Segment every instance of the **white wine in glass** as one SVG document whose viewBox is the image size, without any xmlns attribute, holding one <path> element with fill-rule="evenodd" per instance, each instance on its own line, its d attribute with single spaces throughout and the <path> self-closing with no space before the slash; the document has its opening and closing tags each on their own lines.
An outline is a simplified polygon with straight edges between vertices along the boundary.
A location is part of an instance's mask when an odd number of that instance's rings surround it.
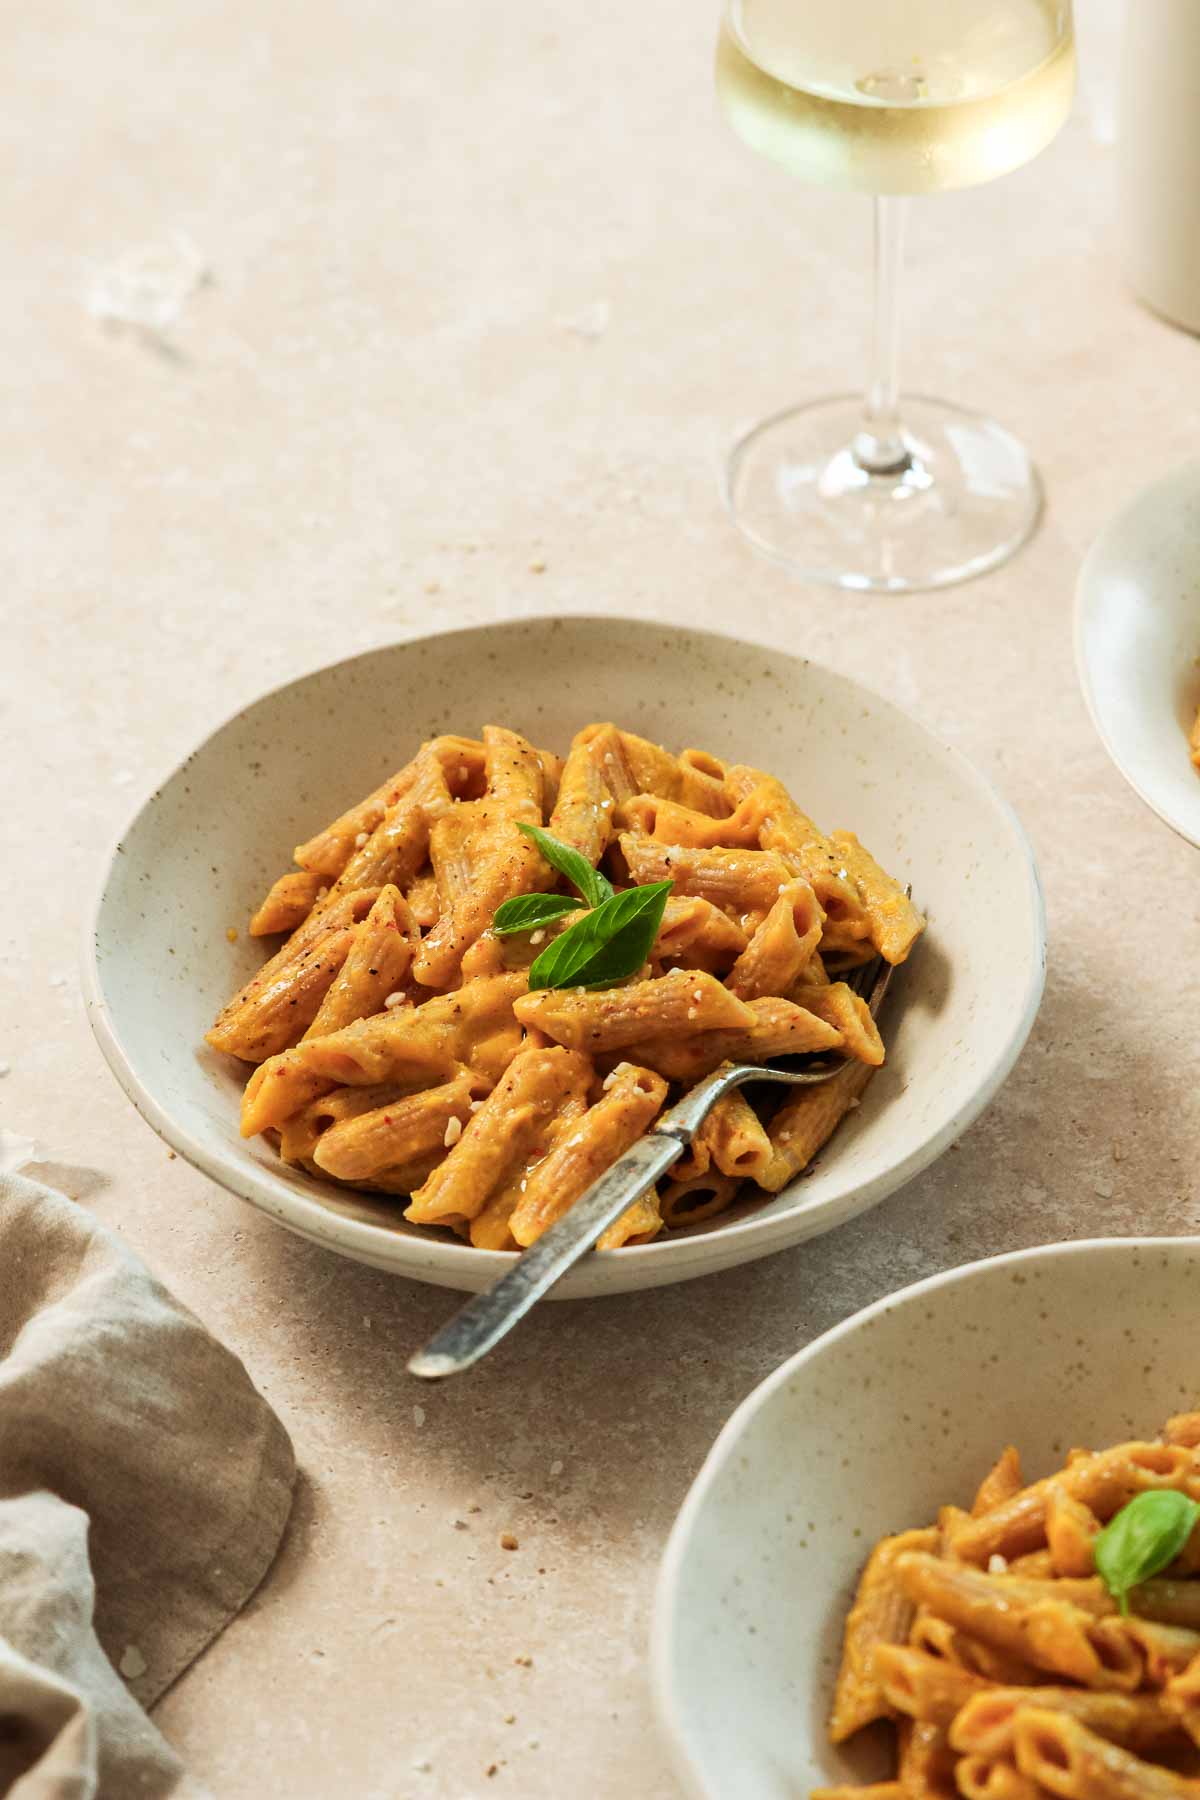
<svg viewBox="0 0 1200 1800">
<path fill-rule="evenodd" d="M 945 585 L 998 565 L 1029 536 L 1041 507 L 1038 478 L 1021 445 L 997 424 L 944 402 L 913 398 L 901 411 L 897 394 L 897 297 L 906 197 L 981 183 L 1028 163 L 1053 138 L 1067 116 L 1074 88 L 1074 46 L 1070 0 L 728 0 L 717 49 L 716 84 L 726 118 L 746 144 L 810 183 L 876 195 L 876 292 L 871 371 L 865 399 L 844 396 L 787 410 L 756 426 L 734 446 L 727 472 L 726 498 L 740 527 L 757 547 L 807 577 L 853 588 L 902 590 Z"/>
</svg>

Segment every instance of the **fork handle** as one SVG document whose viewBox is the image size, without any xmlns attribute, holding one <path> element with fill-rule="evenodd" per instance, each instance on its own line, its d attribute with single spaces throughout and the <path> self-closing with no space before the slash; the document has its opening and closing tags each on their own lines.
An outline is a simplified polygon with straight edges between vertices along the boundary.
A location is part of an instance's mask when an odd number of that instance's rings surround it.
<svg viewBox="0 0 1200 1800">
<path fill-rule="evenodd" d="M 605 1230 L 678 1159 L 686 1146 L 683 1138 L 654 1131 L 636 1142 L 488 1289 L 472 1297 L 408 1362 L 408 1372 L 425 1379 L 439 1379 L 465 1370 L 490 1351 L 595 1242 Z"/>
</svg>

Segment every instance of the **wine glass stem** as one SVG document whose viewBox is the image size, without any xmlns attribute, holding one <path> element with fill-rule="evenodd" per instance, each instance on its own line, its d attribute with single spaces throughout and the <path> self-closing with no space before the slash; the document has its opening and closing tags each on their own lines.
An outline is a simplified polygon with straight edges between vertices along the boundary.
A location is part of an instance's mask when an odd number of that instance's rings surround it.
<svg viewBox="0 0 1200 1800">
<path fill-rule="evenodd" d="M 856 436 L 853 448 L 856 461 L 871 474 L 892 474 L 904 470 L 911 463 L 899 416 L 898 383 L 899 287 L 908 199 L 902 196 L 876 196 L 874 203 L 874 298 L 870 366 L 862 429 Z"/>
</svg>

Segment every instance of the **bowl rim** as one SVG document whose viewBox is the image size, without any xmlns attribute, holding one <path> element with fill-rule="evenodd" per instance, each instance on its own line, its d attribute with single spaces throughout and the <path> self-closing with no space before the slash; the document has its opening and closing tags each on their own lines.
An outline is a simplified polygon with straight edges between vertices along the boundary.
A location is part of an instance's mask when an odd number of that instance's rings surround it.
<svg viewBox="0 0 1200 1800">
<path fill-rule="evenodd" d="M 317 1198 L 294 1191 L 251 1159 L 208 1147 L 170 1114 L 143 1082 L 121 1040 L 105 995 L 98 957 L 100 915 L 125 838 L 168 785 L 221 734 L 255 708 L 306 682 L 412 645 L 579 623 L 614 631 L 631 625 L 779 655 L 778 646 L 734 634 L 633 615 L 571 613 L 523 615 L 398 638 L 295 675 L 233 709 L 152 785 L 113 838 L 99 869 L 83 921 L 81 971 L 86 1014 L 104 1059 L 131 1103 L 160 1138 L 212 1181 L 299 1234 L 339 1254 L 348 1254 L 401 1277 L 423 1280 L 435 1269 L 444 1275 L 473 1273 L 472 1286 L 485 1287 L 510 1267 L 519 1252 L 488 1250 L 416 1236 L 332 1212 Z M 1032 845 L 1015 809 L 996 785 L 963 753 L 898 704 L 838 670 L 788 650 L 785 662 L 816 670 L 915 727 L 956 765 L 965 782 L 1006 820 L 1022 861 L 1031 927 L 1025 988 L 1006 1038 L 983 1079 L 958 1112 L 909 1153 L 837 1201 L 814 1230 L 796 1232 L 796 1211 L 767 1216 L 762 1210 L 711 1233 L 621 1248 L 619 1267 L 653 1267 L 671 1256 L 669 1281 L 690 1279 L 771 1253 L 846 1222 L 875 1205 L 929 1167 L 974 1122 L 1006 1080 L 1026 1042 L 1040 1006 L 1046 976 L 1046 923 L 1044 895 Z M 651 1283 L 592 1283 L 579 1278 L 594 1265 L 589 1257 L 567 1274 L 555 1293 L 558 1298 L 597 1297 Z M 712 1255 L 716 1244 L 744 1247 L 741 1256 Z"/>
<path fill-rule="evenodd" d="M 1177 1234 L 1165 1237 L 1141 1236 L 1089 1238 L 1037 1245 L 955 1266 L 888 1293 L 833 1326 L 784 1360 L 740 1401 L 718 1432 L 675 1515 L 660 1562 L 653 1595 L 649 1642 L 650 1683 L 659 1730 L 670 1751 L 675 1769 L 692 1800 L 717 1800 L 692 1752 L 680 1717 L 671 1670 L 675 1632 L 674 1617 L 684 1566 L 697 1521 L 714 1485 L 751 1422 L 798 1370 L 875 1319 L 938 1290 L 973 1280 L 982 1274 L 1038 1260 L 1069 1259 L 1102 1251 L 1187 1253 L 1200 1260 L 1200 1238 Z"/>
<path fill-rule="evenodd" d="M 1135 516 L 1173 486 L 1191 484 L 1200 493 L 1200 458 L 1186 460 L 1142 487 L 1102 526 L 1085 555 L 1076 578 L 1073 617 L 1073 647 L 1077 678 L 1090 720 L 1114 768 L 1147 808 L 1185 842 L 1200 849 L 1200 826 L 1188 827 L 1131 772 L 1106 722 L 1091 679 L 1088 618 L 1101 564 L 1111 553 L 1113 544 Z"/>
</svg>

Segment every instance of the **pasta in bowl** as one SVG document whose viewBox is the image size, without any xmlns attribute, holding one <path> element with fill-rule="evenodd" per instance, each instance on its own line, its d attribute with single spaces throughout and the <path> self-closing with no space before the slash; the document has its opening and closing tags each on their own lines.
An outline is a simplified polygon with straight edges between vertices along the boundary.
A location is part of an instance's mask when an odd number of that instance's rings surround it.
<svg viewBox="0 0 1200 1800">
<path fill-rule="evenodd" d="M 697 1187 L 684 1197 L 691 1222 L 586 1258 L 554 1289 L 557 1298 L 625 1291 L 713 1272 L 793 1244 L 862 1212 L 931 1163 L 979 1112 L 1003 1079 L 1030 1029 L 1043 983 L 1044 920 L 1035 868 L 1018 822 L 980 773 L 896 706 L 825 668 L 726 637 L 628 620 L 574 618 L 514 621 L 390 645 L 303 677 L 245 707 L 187 757 L 135 814 L 106 868 L 85 948 L 84 982 L 90 1020 L 114 1072 L 145 1117 L 183 1157 L 283 1225 L 335 1251 L 396 1273 L 469 1291 L 489 1286 L 515 1252 L 472 1244 L 452 1229 L 407 1221 L 407 1195 L 371 1181 L 366 1150 L 340 1163 L 354 1132 L 344 1132 L 321 1153 L 343 1169 L 337 1181 L 312 1155 L 287 1162 L 267 1136 L 240 1134 L 248 1062 L 203 1042 L 218 1013 L 263 970 L 264 946 L 245 926 L 297 847 L 357 800 L 382 790 L 420 743 L 455 738 L 480 746 L 489 719 L 545 754 L 568 751 L 584 720 L 610 720 L 647 745 L 699 746 L 723 767 L 770 771 L 821 825 L 848 827 L 899 883 L 910 884 L 930 922 L 880 1017 L 887 1052 L 826 1151 L 774 1192 L 754 1189 L 706 1221 Z M 300 932 L 324 885 L 323 927 L 345 955 L 371 907 L 347 895 L 333 868 L 296 868 L 274 898 L 274 930 Z M 654 815 L 644 806 L 616 831 L 663 844 L 682 794 L 667 802 L 643 781 Z M 393 883 L 426 943 L 433 935 L 430 868 Z M 449 789 L 468 805 L 483 797 L 487 773 L 479 750 L 445 764 Z M 568 931 L 550 919 L 544 939 L 507 937 L 501 983 Z M 713 916 L 673 886 L 665 917 L 684 937 Z M 604 860 L 617 888 L 661 886 L 655 863 L 619 870 L 620 841 Z M 378 828 L 367 816 L 328 853 L 359 856 Z M 842 970 L 828 941 L 828 975 L 853 986 L 852 948 Z M 466 1136 L 482 1086 L 456 1098 Z M 727 986 L 730 936 L 707 974 Z M 455 976 L 422 1004 L 445 1011 Z M 512 1041 L 513 982 L 498 1048 Z M 481 1074 L 493 1090 L 504 1073 L 503 1056 Z M 584 898 L 567 879 L 554 879 L 558 899 Z M 586 1095 L 590 1105 L 606 1093 L 607 1065 Z M 252 1049 L 255 1059 L 286 1053 L 266 1038 Z M 382 996 L 408 995 L 409 967 Z M 323 969 L 296 1010 L 316 1005 Z M 545 789 L 540 816 L 548 828 L 555 796 Z M 406 917 L 391 895 L 390 900 L 399 937 Z M 378 1031 L 378 1009 L 356 1029 Z M 753 846 L 710 853 L 738 859 Z M 693 772 L 713 776 L 702 753 Z"/>
<path fill-rule="evenodd" d="M 1191 1792 L 1199 1765 L 1196 1694 L 1199 1671 L 1200 1424 L 1189 1298 L 1200 1270 L 1200 1242 L 1129 1239 L 1058 1244 L 956 1269 L 878 1302 L 793 1357 L 747 1400 L 726 1426 L 674 1525 L 656 1604 L 654 1669 L 660 1711 L 692 1794 L 765 1800 L 817 1793 L 828 1800 L 936 1799 L 1113 1800 Z"/>
<path fill-rule="evenodd" d="M 404 1197 L 409 1223 L 452 1230 L 478 1249 L 507 1250 L 532 1244 L 655 1121 L 674 1084 L 692 1084 L 727 1060 L 758 1063 L 786 1054 L 839 1051 L 848 1061 L 826 1089 L 802 1089 L 764 1113 L 739 1090 L 717 1102 L 668 1186 L 640 1197 L 600 1239 L 600 1250 L 652 1241 L 662 1230 L 718 1216 L 749 1183 L 769 1195 L 802 1171 L 859 1099 L 885 1051 L 867 1004 L 840 975 L 876 957 L 905 961 L 925 922 L 904 891 L 850 832 L 826 837 L 773 775 L 693 749 L 676 753 L 603 721 L 580 729 L 563 761 L 503 725 L 429 740 L 386 782 L 295 849 L 297 867 L 277 878 L 249 922 L 252 935 L 287 939 L 223 1009 L 206 1040 L 217 1050 L 257 1065 L 242 1102 L 243 1135 L 267 1134 L 285 1162 L 331 1180 Z"/>
</svg>

